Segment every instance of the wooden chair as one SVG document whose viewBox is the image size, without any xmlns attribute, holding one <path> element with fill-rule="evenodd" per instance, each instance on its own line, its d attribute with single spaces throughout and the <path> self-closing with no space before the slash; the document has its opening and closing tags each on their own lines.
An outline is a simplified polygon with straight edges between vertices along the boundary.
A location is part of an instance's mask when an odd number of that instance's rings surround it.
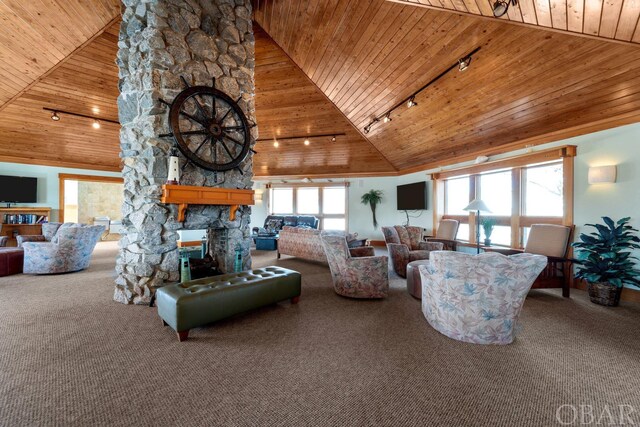
<svg viewBox="0 0 640 427">
<path fill-rule="evenodd" d="M 440 221 L 435 237 L 427 237 L 426 240 L 428 242 L 438 242 L 443 244 L 443 250 L 453 251 L 457 251 L 457 243 L 456 238 L 459 226 L 459 221 L 452 219 L 444 219 Z"/>
<path fill-rule="evenodd" d="M 566 226 L 547 224 L 532 224 L 525 249 L 510 249 L 486 248 L 485 251 L 498 252 L 507 255 L 524 252 L 525 253 L 539 254 L 547 257 L 548 261 L 547 265 L 533 284 L 532 288 L 562 288 L 563 297 L 569 297 L 572 278 L 572 259 L 566 258 L 573 233 L 574 226 Z"/>
</svg>

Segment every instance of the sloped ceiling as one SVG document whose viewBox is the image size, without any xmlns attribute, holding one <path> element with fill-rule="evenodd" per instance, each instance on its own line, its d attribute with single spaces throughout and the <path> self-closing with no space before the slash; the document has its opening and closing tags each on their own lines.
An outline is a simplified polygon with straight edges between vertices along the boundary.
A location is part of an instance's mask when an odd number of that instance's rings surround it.
<svg viewBox="0 0 640 427">
<path fill-rule="evenodd" d="M 518 0 L 508 8 L 507 13 L 498 19 L 513 23 L 536 26 L 612 40 L 640 44 L 640 3 L 636 0 L 627 1 L 623 0 L 550 0 L 546 1 L 532 0 Z M 408 3 L 422 7 L 459 13 L 494 18 L 492 7 L 494 0 L 386 0 L 401 3 Z"/>
<path fill-rule="evenodd" d="M 392 122 L 375 126 L 367 137 L 398 170 L 405 171 L 415 168 L 439 166 L 485 154 L 566 137 L 640 120 L 640 47 L 506 24 L 496 19 L 482 19 L 380 0 L 357 1 L 341 0 L 319 0 L 312 2 L 289 0 L 260 0 L 255 3 L 254 14 L 257 22 L 358 129 L 362 130 L 367 123 L 410 95 L 470 51 L 481 47 L 466 72 L 452 71 L 417 97 L 418 106 L 411 109 L 402 107 L 392 114 Z"/>
<path fill-rule="evenodd" d="M 69 55 L 89 41 L 102 29 L 120 15 L 120 0 L 0 0 L 0 7 L 0 77 L 0 111 L 7 102 L 14 99 Z"/>
</svg>

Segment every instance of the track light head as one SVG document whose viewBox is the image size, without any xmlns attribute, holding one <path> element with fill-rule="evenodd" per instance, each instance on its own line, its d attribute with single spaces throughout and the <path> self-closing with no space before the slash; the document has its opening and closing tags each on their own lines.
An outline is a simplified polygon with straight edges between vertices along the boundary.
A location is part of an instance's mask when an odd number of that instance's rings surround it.
<svg viewBox="0 0 640 427">
<path fill-rule="evenodd" d="M 307 146 L 311 145 L 310 144 L 310 140 L 309 139 L 305 139 L 304 141 L 304 145 Z"/>
<path fill-rule="evenodd" d="M 462 72 L 466 70 L 470 65 L 472 59 L 471 56 L 467 56 L 469 57 L 462 58 L 458 60 L 458 67 L 460 72 Z"/>
<path fill-rule="evenodd" d="M 407 103 L 407 108 L 410 108 L 418 105 L 415 101 L 415 96 L 414 96 L 410 98 L 410 99 Z"/>
<path fill-rule="evenodd" d="M 391 116 L 390 118 L 390 113 L 388 113 L 384 116 L 383 121 L 384 123 L 388 123 L 388 122 L 392 121 Z"/>
<path fill-rule="evenodd" d="M 493 13 L 495 17 L 500 17 L 506 14 L 510 5 L 513 4 L 514 6 L 517 4 L 517 0 L 496 0 L 493 4 L 492 9 L 493 7 Z"/>
<path fill-rule="evenodd" d="M 51 119 L 54 121 L 58 121 L 60 120 L 60 116 L 58 115 L 56 111 L 53 111 L 51 115 Z"/>
<path fill-rule="evenodd" d="M 279 143 L 278 141 L 274 141 L 273 145 L 276 149 L 277 148 L 279 147 Z"/>
<path fill-rule="evenodd" d="M 336 142 L 336 136 L 332 136 L 331 141 L 332 142 Z"/>
<path fill-rule="evenodd" d="M 370 132 L 371 126 L 372 125 L 369 125 L 365 126 L 363 130 L 365 134 L 368 134 Z"/>
<path fill-rule="evenodd" d="M 98 120 L 94 120 L 92 124 L 92 127 L 95 129 L 100 129 L 101 126 Z"/>
</svg>

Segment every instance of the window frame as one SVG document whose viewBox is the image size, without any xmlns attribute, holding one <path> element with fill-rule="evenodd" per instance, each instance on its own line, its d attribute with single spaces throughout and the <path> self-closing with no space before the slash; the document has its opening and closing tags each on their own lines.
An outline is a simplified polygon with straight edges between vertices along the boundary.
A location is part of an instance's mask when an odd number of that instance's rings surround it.
<svg viewBox="0 0 640 427">
<path fill-rule="evenodd" d="M 446 210 L 446 180 L 469 176 L 469 202 L 480 195 L 480 176 L 506 170 L 511 170 L 512 209 L 510 215 L 487 215 L 496 220 L 496 225 L 511 226 L 511 241 L 509 247 L 518 248 L 523 248 L 524 229 L 538 223 L 573 226 L 573 184 L 574 158 L 576 154 L 576 146 L 565 146 L 482 164 L 448 171 L 431 175 L 434 182 L 434 227 L 443 219 L 456 219 L 462 224 L 469 224 L 469 236 L 458 236 L 457 239 L 476 245 L 476 213 L 470 211 L 468 215 L 447 215 Z M 563 216 L 532 216 L 524 214 L 525 192 L 525 172 L 527 168 L 548 165 L 561 162 L 563 169 Z"/>
<path fill-rule="evenodd" d="M 349 224 L 349 206 L 348 202 L 349 198 L 349 182 L 342 183 L 298 183 L 268 184 L 267 188 L 269 192 L 268 209 L 269 215 L 292 215 L 315 216 L 319 221 L 319 229 L 324 231 L 324 219 L 340 219 L 344 218 L 345 222 L 345 231 L 348 232 Z M 324 188 L 344 188 L 345 192 L 345 214 L 324 214 Z M 314 214 L 298 213 L 298 190 L 302 188 L 318 188 L 318 199 L 319 214 Z M 273 213 L 273 190 L 279 188 L 291 188 L 293 191 L 293 212 L 287 213 Z"/>
</svg>

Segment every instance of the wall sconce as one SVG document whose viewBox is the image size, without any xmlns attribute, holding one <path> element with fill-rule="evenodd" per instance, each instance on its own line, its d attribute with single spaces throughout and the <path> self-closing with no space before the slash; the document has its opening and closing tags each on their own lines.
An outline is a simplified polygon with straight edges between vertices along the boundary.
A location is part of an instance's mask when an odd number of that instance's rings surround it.
<svg viewBox="0 0 640 427">
<path fill-rule="evenodd" d="M 617 171 L 617 167 L 614 165 L 606 166 L 590 167 L 588 171 L 588 184 L 612 183 L 616 183 Z"/>
<path fill-rule="evenodd" d="M 263 201 L 263 190 L 259 189 L 254 191 L 254 199 L 256 202 L 260 202 Z"/>
</svg>

